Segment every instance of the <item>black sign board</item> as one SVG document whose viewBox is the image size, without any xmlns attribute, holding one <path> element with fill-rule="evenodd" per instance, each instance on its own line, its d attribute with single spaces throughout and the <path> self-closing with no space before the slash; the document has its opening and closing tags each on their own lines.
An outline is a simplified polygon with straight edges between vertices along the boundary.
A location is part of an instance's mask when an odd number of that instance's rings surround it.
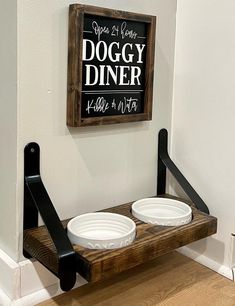
<svg viewBox="0 0 235 306">
<path fill-rule="evenodd" d="M 81 126 L 144 120 L 150 120 L 152 109 L 152 95 L 155 27 L 155 17 L 151 16 L 106 9 L 90 6 L 78 5 L 70 5 L 69 32 L 68 82 L 68 94 L 67 123 L 71 126 Z"/>
</svg>

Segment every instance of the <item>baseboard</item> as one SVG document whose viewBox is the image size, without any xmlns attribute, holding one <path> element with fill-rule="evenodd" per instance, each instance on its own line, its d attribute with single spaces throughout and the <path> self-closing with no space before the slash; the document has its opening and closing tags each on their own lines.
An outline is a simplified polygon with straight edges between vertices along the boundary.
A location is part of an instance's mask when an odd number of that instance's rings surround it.
<svg viewBox="0 0 235 306">
<path fill-rule="evenodd" d="M 31 306 L 33 301 L 35 304 L 47 299 L 51 298 L 63 292 L 58 287 L 58 279 L 38 262 L 37 261 L 25 260 L 19 263 L 17 263 L 13 260 L 4 252 L 0 250 L 0 293 L 0 305 L 27 305 Z M 182 254 L 198 262 L 231 280 L 234 280 L 235 268 L 231 269 L 212 260 L 206 256 L 198 253 L 188 247 L 183 247 L 177 250 Z M 78 275 L 75 288 L 83 285 L 87 282 L 83 278 Z M 6 294 L 11 302 L 7 302 L 7 297 L 3 294 Z"/>
<path fill-rule="evenodd" d="M 59 279 L 55 276 L 42 265 L 37 261 L 26 260 L 18 264 L 21 266 L 21 298 L 30 295 L 37 297 L 38 296 L 45 296 L 46 298 L 50 298 L 58 294 L 62 293 L 59 287 Z M 88 282 L 77 274 L 77 277 L 75 287 L 78 287 Z M 28 301 L 27 297 L 25 300 Z"/>
<path fill-rule="evenodd" d="M 0 287 L 5 294 L 12 300 L 16 300 L 22 297 L 30 294 L 34 292 L 45 288 L 49 286 L 57 284 L 58 282 L 57 278 L 39 263 L 35 261 L 27 260 L 17 263 L 4 252 L 0 249 Z"/>
<path fill-rule="evenodd" d="M 17 263 L 10 257 L 4 252 L 0 249 L 0 287 L 2 291 L 0 293 L 0 305 L 6 305 L 1 302 L 1 300 L 4 299 L 5 294 L 11 301 L 15 303 L 20 300 L 23 304 L 24 299 L 27 305 L 29 295 L 35 294 L 35 297 L 48 298 L 52 297 L 62 292 L 59 288 L 59 282 L 57 277 L 56 277 L 43 266 L 38 262 L 34 260 L 25 260 L 19 263 Z M 86 283 L 85 279 L 78 275 L 77 278 L 76 287 L 80 286 Z"/>
<path fill-rule="evenodd" d="M 20 269 L 18 264 L 10 257 L 4 252 L 1 249 L 0 252 L 0 287 L 3 292 L 12 300 L 16 299 L 20 297 Z"/>
<path fill-rule="evenodd" d="M 57 282 L 57 283 L 51 286 L 42 289 L 25 296 L 24 296 L 17 300 L 10 302 L 12 303 L 8 306 L 30 306 L 35 305 L 44 301 L 52 298 L 58 295 L 63 293 L 63 291 L 59 288 L 58 281 Z M 74 288 L 76 288 L 83 285 L 87 283 L 82 277 L 78 275 L 77 278 L 76 284 L 75 284 Z M 9 305 L 7 303 L 6 306 L 7 306 Z M 3 306 L 5 306 L 4 303 Z"/>
<path fill-rule="evenodd" d="M 52 298 L 57 295 L 62 293 L 62 291 L 57 287 L 59 286 L 55 285 L 44 289 L 39 290 L 33 293 L 23 297 L 14 300 L 9 298 L 0 288 L 0 306 L 29 306 L 36 305 L 39 303 Z"/>
<path fill-rule="evenodd" d="M 53 285 L 57 285 L 58 284 L 58 280 L 56 276 L 55 276 L 43 266 L 38 262 L 34 260 L 25 260 L 19 263 L 21 279 L 20 286 L 20 297 L 23 297 L 32 293 L 48 287 Z"/>
<path fill-rule="evenodd" d="M 12 300 L 3 292 L 4 291 L 0 289 L 0 305 L 3 306 L 11 306 L 12 304 Z"/>
<path fill-rule="evenodd" d="M 233 270 L 228 267 L 224 265 L 222 265 L 215 261 L 202 254 L 198 253 L 190 248 L 186 246 L 185 247 L 179 248 L 177 251 L 186 256 L 203 265 L 207 267 L 225 277 L 229 279 L 234 281 L 234 279 L 233 274 L 234 276 Z"/>
</svg>

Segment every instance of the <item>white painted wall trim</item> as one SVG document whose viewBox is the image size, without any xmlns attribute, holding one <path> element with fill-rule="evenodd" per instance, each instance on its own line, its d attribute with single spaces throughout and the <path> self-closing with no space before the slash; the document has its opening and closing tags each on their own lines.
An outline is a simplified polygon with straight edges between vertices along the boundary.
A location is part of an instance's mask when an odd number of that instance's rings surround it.
<svg viewBox="0 0 235 306">
<path fill-rule="evenodd" d="M 25 260 L 19 263 L 14 262 L 7 254 L 0 250 L 0 301 L 0 305 L 13 305 L 30 306 L 55 296 L 62 293 L 58 285 L 58 279 L 46 269 L 38 262 L 35 261 Z M 183 247 L 178 249 L 180 253 L 211 269 L 225 277 L 231 280 L 234 280 L 233 276 L 235 271 L 235 269 L 231 269 L 225 265 L 221 265 L 202 254 L 197 253 L 188 247 Z M 87 282 L 82 277 L 78 275 L 75 288 L 83 285 Z"/>
<path fill-rule="evenodd" d="M 39 303 L 52 298 L 55 296 L 60 294 L 63 293 L 58 287 L 58 285 L 55 285 L 39 290 L 31 294 L 25 296 L 17 300 L 12 302 L 11 306 L 29 306 L 36 305 Z"/>
<path fill-rule="evenodd" d="M 0 305 L 3 306 L 32 306 L 51 298 L 57 295 L 62 293 L 62 291 L 57 287 L 59 286 L 55 285 L 41 290 L 39 290 L 33 293 L 18 299 L 14 300 L 10 299 L 0 288 Z"/>
<path fill-rule="evenodd" d="M 25 260 L 19 263 L 17 263 L 4 252 L 0 249 L 0 305 L 32 305 L 32 301 L 38 303 L 44 299 L 48 299 L 52 297 L 62 293 L 62 292 L 59 288 L 59 282 L 57 278 L 43 266 L 37 261 Z M 77 279 L 76 284 L 74 288 L 81 286 L 88 282 L 79 275 L 77 275 Z"/>
<path fill-rule="evenodd" d="M 17 263 L 10 257 L 4 252 L 0 249 L 0 287 L 8 297 L 12 300 L 16 300 L 22 297 L 30 294 L 34 292 L 58 283 L 57 278 L 40 264 L 39 262 L 27 260 Z"/>
<path fill-rule="evenodd" d="M 0 305 L 3 306 L 10 306 L 12 305 L 12 301 L 10 299 L 3 291 L 3 290 L 0 289 Z"/>
<path fill-rule="evenodd" d="M 25 260 L 19 263 L 21 279 L 20 286 L 20 297 L 23 297 L 30 294 L 35 292 L 53 285 L 57 285 L 58 287 L 58 280 L 56 276 L 55 276 L 42 265 L 37 261 L 33 260 L 33 261 L 29 260 Z"/>
<path fill-rule="evenodd" d="M 228 266 L 222 265 L 206 256 L 202 254 L 196 252 L 190 248 L 186 246 L 185 247 L 179 248 L 177 251 L 182 254 L 205 266 L 216 272 L 225 277 L 229 279 L 234 281 L 233 272 Z"/>
<path fill-rule="evenodd" d="M 1 270 L 0 277 L 0 287 L 4 292 L 11 300 L 19 298 L 20 294 L 19 295 L 20 281 L 20 269 L 18 264 L 13 260 L 4 252 L 0 249 L 0 272 Z"/>
<path fill-rule="evenodd" d="M 43 289 L 37 291 L 23 297 L 17 300 L 12 302 L 11 306 L 30 306 L 35 305 L 41 302 L 52 298 L 58 295 L 63 293 L 63 291 L 59 288 L 58 283 Z M 79 276 L 77 277 L 77 281 L 74 287 L 75 288 L 79 287 L 87 283 L 84 279 Z M 8 306 L 7 303 L 6 306 Z"/>
</svg>

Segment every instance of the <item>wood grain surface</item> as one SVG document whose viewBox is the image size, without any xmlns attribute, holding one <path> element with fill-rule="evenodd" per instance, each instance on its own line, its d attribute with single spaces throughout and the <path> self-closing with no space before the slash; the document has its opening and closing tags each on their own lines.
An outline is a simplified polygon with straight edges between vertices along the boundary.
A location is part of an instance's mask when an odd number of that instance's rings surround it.
<svg viewBox="0 0 235 306">
<path fill-rule="evenodd" d="M 235 287 L 234 283 L 211 270 L 188 258 L 176 252 L 174 252 L 158 258 L 152 261 L 122 273 L 116 276 L 111 279 L 94 283 L 90 283 L 66 293 L 53 298 L 38 305 L 41 306 L 72 306 L 74 305 L 87 306 L 153 306 L 157 305 L 162 306 L 235 306 Z"/>
<path fill-rule="evenodd" d="M 193 219 L 191 223 L 182 226 L 176 227 L 156 226 L 144 223 L 131 215 L 131 203 L 127 203 L 122 205 L 103 210 L 124 215 L 132 219 L 136 223 L 137 229 L 137 233 L 135 241 L 130 245 L 126 247 L 114 250 L 93 250 L 84 248 L 78 245 L 74 245 L 77 257 L 77 263 L 75 269 L 86 279 L 92 282 L 109 277 L 115 274 L 131 268 L 160 256 L 182 246 L 211 235 L 215 233 L 217 228 L 217 218 L 205 214 L 192 207 L 193 213 Z M 44 265 L 51 271 L 57 274 L 58 268 L 58 262 L 55 248 L 45 226 L 27 230 L 24 233 L 24 250 Z M 68 220 L 64 220 L 63 223 L 66 228 Z"/>
</svg>

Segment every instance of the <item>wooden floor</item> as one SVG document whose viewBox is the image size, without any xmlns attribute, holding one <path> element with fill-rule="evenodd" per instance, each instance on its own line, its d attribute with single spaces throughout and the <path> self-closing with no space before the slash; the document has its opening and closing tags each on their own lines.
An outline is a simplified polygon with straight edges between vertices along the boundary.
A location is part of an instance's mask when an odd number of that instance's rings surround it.
<svg viewBox="0 0 235 306">
<path fill-rule="evenodd" d="M 120 274 L 110 280 L 103 281 L 92 284 L 88 284 L 44 302 L 38 305 L 49 306 L 59 305 L 68 306 L 73 306 L 77 305 L 88 306 L 96 305 L 97 306 L 150 306 L 154 305 L 171 306 L 226 306 L 235 305 L 235 283 L 229 280 L 176 252 L 174 252 L 148 263 Z"/>
</svg>

